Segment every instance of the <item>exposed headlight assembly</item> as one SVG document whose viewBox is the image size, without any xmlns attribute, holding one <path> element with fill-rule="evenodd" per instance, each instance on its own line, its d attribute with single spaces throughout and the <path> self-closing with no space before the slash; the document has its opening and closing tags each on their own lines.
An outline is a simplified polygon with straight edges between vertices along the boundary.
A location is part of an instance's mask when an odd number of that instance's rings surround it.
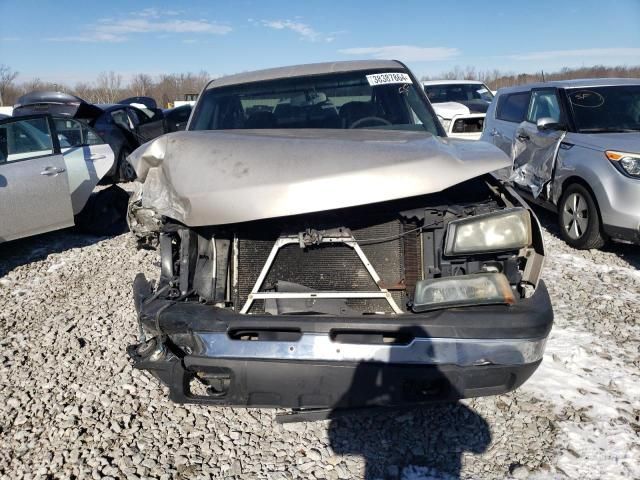
<svg viewBox="0 0 640 480">
<path fill-rule="evenodd" d="M 532 245 L 532 233 L 530 212 L 523 208 L 513 208 L 498 212 L 474 216 L 450 222 L 447 230 L 445 248 L 445 255 L 450 256 L 516 250 Z"/>
<path fill-rule="evenodd" d="M 448 307 L 495 304 L 504 304 L 509 305 L 516 302 L 508 280 L 505 275 L 498 273 L 482 273 L 417 281 L 412 311 L 421 312 Z"/>
<path fill-rule="evenodd" d="M 618 168 L 628 175 L 633 177 L 640 178 L 640 154 L 628 153 L 616 151 L 606 151 L 605 154 L 610 161 Z"/>
</svg>

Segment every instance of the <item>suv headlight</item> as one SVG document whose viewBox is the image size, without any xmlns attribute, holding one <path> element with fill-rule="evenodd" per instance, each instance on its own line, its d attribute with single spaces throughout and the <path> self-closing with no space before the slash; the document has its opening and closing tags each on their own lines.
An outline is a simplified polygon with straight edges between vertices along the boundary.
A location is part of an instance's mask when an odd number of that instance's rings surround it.
<svg viewBox="0 0 640 480">
<path fill-rule="evenodd" d="M 515 250 L 529 246 L 532 242 L 532 234 L 530 213 L 525 208 L 513 208 L 494 213 L 484 214 L 453 221 L 448 224 L 444 254 L 448 256 Z"/>
<path fill-rule="evenodd" d="M 605 155 L 611 162 L 625 173 L 633 177 L 640 178 L 640 154 L 628 153 L 616 151 L 606 151 Z"/>
</svg>

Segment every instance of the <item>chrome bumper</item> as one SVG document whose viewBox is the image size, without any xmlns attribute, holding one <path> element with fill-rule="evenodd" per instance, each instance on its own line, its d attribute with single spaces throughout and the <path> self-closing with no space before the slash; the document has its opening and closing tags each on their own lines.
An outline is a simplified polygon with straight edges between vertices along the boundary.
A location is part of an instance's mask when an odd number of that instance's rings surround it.
<svg viewBox="0 0 640 480">
<path fill-rule="evenodd" d="M 201 346 L 201 351 L 193 353 L 199 356 L 226 359 L 239 359 L 246 358 L 260 360 L 355 362 L 371 362 L 434 365 L 476 366 L 481 365 L 517 365 L 533 363 L 542 359 L 545 347 L 546 339 L 469 339 L 443 338 L 415 338 L 405 345 L 384 345 L 334 342 L 327 334 L 305 334 L 295 341 L 247 341 L 231 339 L 226 333 L 196 333 L 197 339 L 195 343 Z"/>
</svg>

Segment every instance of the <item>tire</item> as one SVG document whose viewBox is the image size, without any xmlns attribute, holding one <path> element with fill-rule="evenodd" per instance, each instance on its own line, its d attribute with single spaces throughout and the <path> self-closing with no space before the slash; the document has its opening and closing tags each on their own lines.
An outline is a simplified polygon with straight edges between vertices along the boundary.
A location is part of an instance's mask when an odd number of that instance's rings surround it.
<svg viewBox="0 0 640 480">
<path fill-rule="evenodd" d="M 118 159 L 118 180 L 121 182 L 129 182 L 135 180 L 137 176 L 134 169 L 127 159 L 131 152 L 128 148 L 125 147 L 121 149 Z"/>
<path fill-rule="evenodd" d="M 601 228 L 600 214 L 596 203 L 591 193 L 582 185 L 574 183 L 568 186 L 562 195 L 558 207 L 558 222 L 563 240 L 572 247 L 578 249 L 598 249 L 605 245 L 606 241 Z"/>
<path fill-rule="evenodd" d="M 126 219 L 129 197 L 128 193 L 117 185 L 113 185 L 105 189 L 92 194 L 83 209 L 76 217 L 76 225 L 79 230 L 85 233 L 100 236 L 111 236 L 123 233 L 128 230 Z"/>
</svg>

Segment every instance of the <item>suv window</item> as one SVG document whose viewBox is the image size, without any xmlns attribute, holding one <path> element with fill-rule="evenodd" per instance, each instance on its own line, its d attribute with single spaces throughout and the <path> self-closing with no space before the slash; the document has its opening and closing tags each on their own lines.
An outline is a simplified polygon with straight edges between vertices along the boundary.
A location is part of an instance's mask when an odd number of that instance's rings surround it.
<svg viewBox="0 0 640 480">
<path fill-rule="evenodd" d="M 0 163 L 8 162 L 54 154 L 54 150 L 48 122 L 47 118 L 34 118 L 10 122 L 0 125 Z"/>
<path fill-rule="evenodd" d="M 640 131 L 640 85 L 619 85 L 610 86 L 570 89 L 566 91 L 575 124 L 579 132 L 586 133 L 598 133 Z"/>
<path fill-rule="evenodd" d="M 555 122 L 560 122 L 561 111 L 557 95 L 555 90 L 537 90 L 532 92 L 532 99 L 526 120 L 535 124 L 540 118 L 552 118 Z"/>
<path fill-rule="evenodd" d="M 499 120 L 518 123 L 522 122 L 525 118 L 530 97 L 530 92 L 523 92 L 501 95 L 498 101 L 496 116 Z"/>
<path fill-rule="evenodd" d="M 61 148 L 76 147 L 82 146 L 103 144 L 104 142 L 92 129 L 85 124 L 74 119 L 58 118 L 54 118 L 54 122 L 58 136 L 59 143 Z"/>
</svg>

